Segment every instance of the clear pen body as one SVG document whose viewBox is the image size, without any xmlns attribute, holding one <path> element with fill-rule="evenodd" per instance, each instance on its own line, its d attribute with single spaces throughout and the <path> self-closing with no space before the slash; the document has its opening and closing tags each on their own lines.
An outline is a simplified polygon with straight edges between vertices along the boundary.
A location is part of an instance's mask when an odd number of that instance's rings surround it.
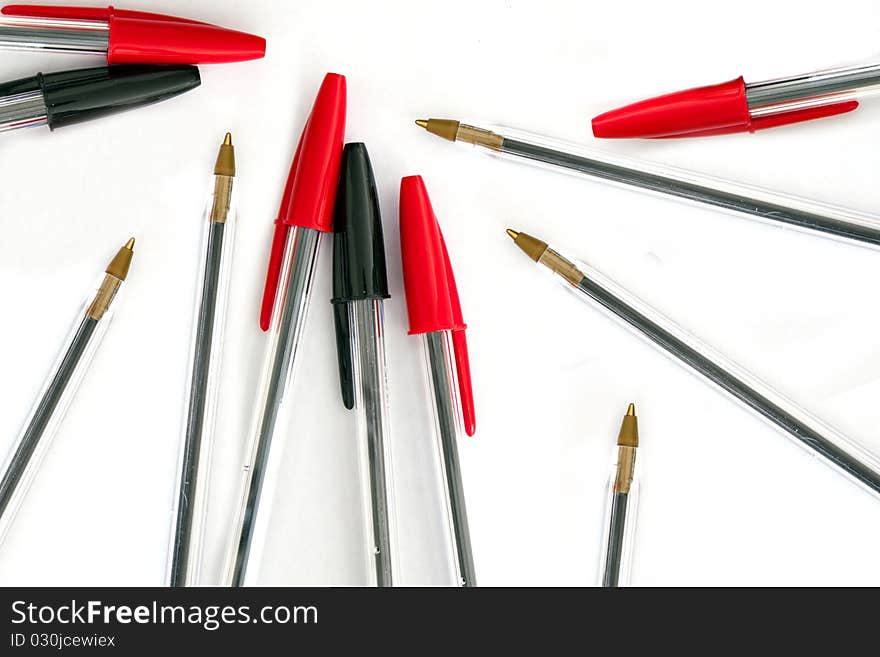
<svg viewBox="0 0 880 657">
<path fill-rule="evenodd" d="M 250 438 L 245 451 L 239 499 L 231 534 L 231 543 L 226 563 L 224 583 L 238 586 L 245 584 L 252 564 L 259 560 L 265 535 L 265 522 L 258 520 L 269 516 L 272 493 L 276 487 L 279 463 L 275 452 L 284 446 L 278 435 L 289 430 L 292 401 L 290 385 L 293 379 L 298 345 L 307 316 L 322 233 L 312 228 L 290 227 L 287 233 L 277 291 L 274 302 L 265 360 L 258 390 L 254 398 L 255 412 Z"/>
<path fill-rule="evenodd" d="M 600 559 L 598 585 L 607 588 L 628 586 L 631 579 L 633 551 L 640 485 L 640 467 L 637 456 L 638 449 L 632 446 L 615 446 L 610 478 L 607 486 L 603 536 L 600 553 Z"/>
<path fill-rule="evenodd" d="M 468 123 L 503 137 L 497 148 L 474 147 L 479 152 L 509 160 L 582 177 L 601 180 L 623 188 L 633 188 L 661 197 L 671 197 L 697 205 L 708 205 L 726 212 L 743 214 L 768 225 L 783 225 L 806 232 L 817 232 L 829 238 L 880 247 L 880 216 L 747 184 L 725 179 L 682 168 L 624 156 L 599 149 L 486 122 Z"/>
<path fill-rule="evenodd" d="M 427 391 L 431 411 L 436 459 L 438 470 L 436 479 L 440 484 L 440 499 L 444 500 L 445 517 L 452 557 L 449 567 L 452 580 L 457 586 L 476 586 L 476 580 L 458 449 L 458 441 L 464 434 L 459 387 L 451 331 L 437 331 L 422 334 Z"/>
<path fill-rule="evenodd" d="M 109 22 L 105 20 L 91 20 L 64 18 L 17 16 L 10 15 L 0 15 L 0 48 L 7 50 L 22 50 L 66 53 L 106 54 L 109 47 Z"/>
<path fill-rule="evenodd" d="M 799 75 L 746 84 L 746 99 L 752 118 L 772 116 L 791 111 L 825 106 L 843 102 L 856 100 L 880 94 L 880 63 L 875 62 L 836 67 Z"/>
<path fill-rule="evenodd" d="M 393 585 L 399 572 L 399 552 L 391 443 L 390 412 L 386 361 L 383 300 L 379 299 L 360 299 L 347 302 L 351 332 L 351 349 L 353 369 L 354 409 L 357 419 L 357 447 L 359 460 L 364 528 L 367 543 L 364 556 L 369 585 L 385 587 Z"/>
<path fill-rule="evenodd" d="M 191 586 L 201 583 L 202 549 L 207 508 L 218 397 L 221 380 L 221 368 L 237 214 L 237 197 L 233 176 L 215 175 L 213 181 L 214 189 L 207 201 L 202 222 L 203 226 L 193 322 L 178 472 L 168 563 L 168 581 L 173 586 Z"/>
<path fill-rule="evenodd" d="M 43 93 L 37 90 L 0 97 L 0 133 L 26 127 L 34 127 L 48 124 L 48 111 Z"/>
<path fill-rule="evenodd" d="M 0 543 L 4 539 L 22 503 L 57 432 L 65 414 L 107 331 L 115 312 L 114 300 L 123 282 L 108 274 L 103 274 L 85 299 L 76 317 L 63 346 L 15 442 L 6 457 L 0 473 Z"/>
<path fill-rule="evenodd" d="M 876 496 L 880 497 L 880 460 L 867 450 L 713 348 L 591 266 L 548 248 L 540 260 L 541 264 L 549 263 L 548 258 L 561 257 L 563 261 L 578 268 L 573 276 L 584 275 L 580 283 L 570 279 L 571 273 L 551 276 L 584 303 L 598 306 L 610 317 L 678 363 L 684 365 L 779 430 L 801 447 Z"/>
</svg>

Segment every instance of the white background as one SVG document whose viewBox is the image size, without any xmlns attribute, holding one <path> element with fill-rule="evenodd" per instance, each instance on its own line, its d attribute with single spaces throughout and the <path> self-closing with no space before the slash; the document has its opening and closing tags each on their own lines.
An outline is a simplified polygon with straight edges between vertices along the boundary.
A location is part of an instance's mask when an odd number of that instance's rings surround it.
<svg viewBox="0 0 880 657">
<path fill-rule="evenodd" d="M 726 2 L 448 2 L 420 7 L 411 2 L 140 1 L 137 7 L 205 20 L 267 36 L 269 53 L 263 61 L 202 68 L 202 87 L 162 105 L 51 133 L 45 127 L 0 136 L 0 364 L 0 452 L 11 447 L 89 287 L 127 237 L 137 236 L 136 254 L 118 314 L 0 552 L 2 584 L 162 584 L 178 451 L 203 208 L 218 144 L 228 129 L 235 137 L 241 199 L 213 476 L 207 566 L 210 581 L 219 575 L 265 342 L 256 323 L 271 231 L 294 146 L 325 71 L 337 71 L 349 78 L 347 141 L 366 141 L 376 171 L 385 223 L 392 296 L 386 306 L 403 584 L 445 584 L 446 559 L 423 390 L 419 339 L 408 336 L 397 227 L 399 179 L 415 172 L 424 175 L 453 260 L 469 331 L 478 431 L 460 444 L 479 583 L 486 585 L 590 585 L 596 581 L 607 478 L 620 417 L 633 400 L 641 420 L 643 483 L 633 580 L 637 585 L 879 585 L 880 502 L 589 306 L 580 305 L 538 272 L 504 235 L 508 225 L 527 230 L 588 261 L 848 435 L 880 454 L 880 343 L 876 251 L 481 156 L 423 133 L 411 123 L 422 116 L 477 117 L 575 141 L 590 142 L 589 117 L 637 98 L 739 76 L 755 81 L 873 56 L 880 36 L 880 8 L 872 1 L 763 3 L 758 14 Z M 352 416 L 339 400 L 330 308 L 330 240 L 324 246 L 295 385 L 297 413 L 287 435 L 260 583 L 357 585 L 365 581 Z M 686 141 L 604 143 L 603 147 L 880 214 L 877 193 L 879 104 L 869 102 L 852 115 L 758 134 Z M 0 80 L 102 63 L 96 57 L 3 53 Z"/>
</svg>

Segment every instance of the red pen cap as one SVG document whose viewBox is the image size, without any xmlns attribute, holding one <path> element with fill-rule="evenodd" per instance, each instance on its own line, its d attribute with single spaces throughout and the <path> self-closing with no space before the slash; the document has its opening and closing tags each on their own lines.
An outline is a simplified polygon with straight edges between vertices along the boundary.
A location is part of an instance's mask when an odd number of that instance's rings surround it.
<svg viewBox="0 0 880 657">
<path fill-rule="evenodd" d="M 748 105 L 744 80 L 740 77 L 729 82 L 672 93 L 641 101 L 601 114 L 592 120 L 593 135 L 599 138 L 663 138 L 707 136 L 759 130 L 841 114 L 858 108 L 858 101 L 848 100 L 814 107 L 785 111 L 753 118 Z"/>
<path fill-rule="evenodd" d="M 400 196 L 400 236 L 404 282 L 410 325 L 409 335 L 442 331 L 451 331 L 462 409 L 463 425 L 468 436 L 475 433 L 475 416 L 471 377 L 464 322 L 454 276 L 444 239 L 421 176 L 409 176 L 401 179 Z"/>
<path fill-rule="evenodd" d="M 265 38 L 220 27 L 212 24 L 160 14 L 107 8 L 23 5 L 9 5 L 2 8 L 3 15 L 42 18 L 105 21 L 109 24 L 109 42 L 107 58 L 109 64 L 201 64 L 230 62 L 262 58 L 265 53 Z"/>
<path fill-rule="evenodd" d="M 697 133 L 731 128 L 747 130 L 750 119 L 743 77 L 729 82 L 672 93 L 634 103 L 602 114 L 594 118 L 592 122 L 594 136 L 601 138 L 652 138 L 676 136 L 687 136 Z"/>
<path fill-rule="evenodd" d="M 285 187 L 275 227 L 261 309 L 260 326 L 265 331 L 269 329 L 287 235 L 291 226 L 314 229 L 323 232 L 331 232 L 335 199 L 343 147 L 346 113 L 346 80 L 344 76 L 328 72 L 322 83 L 298 143 Z"/>
</svg>

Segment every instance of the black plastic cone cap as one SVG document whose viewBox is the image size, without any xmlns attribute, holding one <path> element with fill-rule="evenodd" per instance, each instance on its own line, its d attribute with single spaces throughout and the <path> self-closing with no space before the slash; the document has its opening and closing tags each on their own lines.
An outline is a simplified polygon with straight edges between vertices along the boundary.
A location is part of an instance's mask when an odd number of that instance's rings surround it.
<svg viewBox="0 0 880 657">
<path fill-rule="evenodd" d="M 53 129 L 66 125 L 82 122 L 161 101 L 180 94 L 199 86 L 201 77 L 196 66 L 115 66 L 83 69 L 38 75 L 0 85 L 0 95 L 8 95 L 30 91 L 42 91 L 47 109 L 48 126 Z"/>
<path fill-rule="evenodd" d="M 364 143 L 351 143 L 344 146 L 334 216 L 333 288 L 334 300 L 380 299 L 389 298 L 383 233 L 377 192 L 372 167 Z"/>
<path fill-rule="evenodd" d="M 389 298 L 383 232 L 375 181 L 367 150 L 363 143 L 350 143 L 344 147 L 335 207 L 334 225 L 333 272 L 333 304 L 341 387 L 344 404 L 348 409 L 354 406 L 353 374 L 350 345 L 351 336 L 346 301 Z"/>
</svg>

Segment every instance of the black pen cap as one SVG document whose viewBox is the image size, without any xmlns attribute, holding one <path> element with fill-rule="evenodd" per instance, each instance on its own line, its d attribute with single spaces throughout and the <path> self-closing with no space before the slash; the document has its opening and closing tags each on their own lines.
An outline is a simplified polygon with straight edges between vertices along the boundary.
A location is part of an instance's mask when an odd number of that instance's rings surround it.
<svg viewBox="0 0 880 657">
<path fill-rule="evenodd" d="M 372 167 L 364 143 L 350 143 L 344 146 L 334 214 L 333 279 L 333 306 L 341 387 L 344 404 L 348 409 L 354 406 L 353 375 L 350 344 L 351 337 L 346 302 L 361 300 L 377 300 L 389 298 L 383 232 L 377 192 Z"/>
<path fill-rule="evenodd" d="M 51 129 L 92 119 L 165 100 L 199 86 L 201 77 L 196 66 L 179 66 L 167 67 L 138 65 L 90 68 L 38 75 L 0 85 L 0 97 L 28 91 L 42 91 L 47 111 L 47 123 Z"/>
</svg>

